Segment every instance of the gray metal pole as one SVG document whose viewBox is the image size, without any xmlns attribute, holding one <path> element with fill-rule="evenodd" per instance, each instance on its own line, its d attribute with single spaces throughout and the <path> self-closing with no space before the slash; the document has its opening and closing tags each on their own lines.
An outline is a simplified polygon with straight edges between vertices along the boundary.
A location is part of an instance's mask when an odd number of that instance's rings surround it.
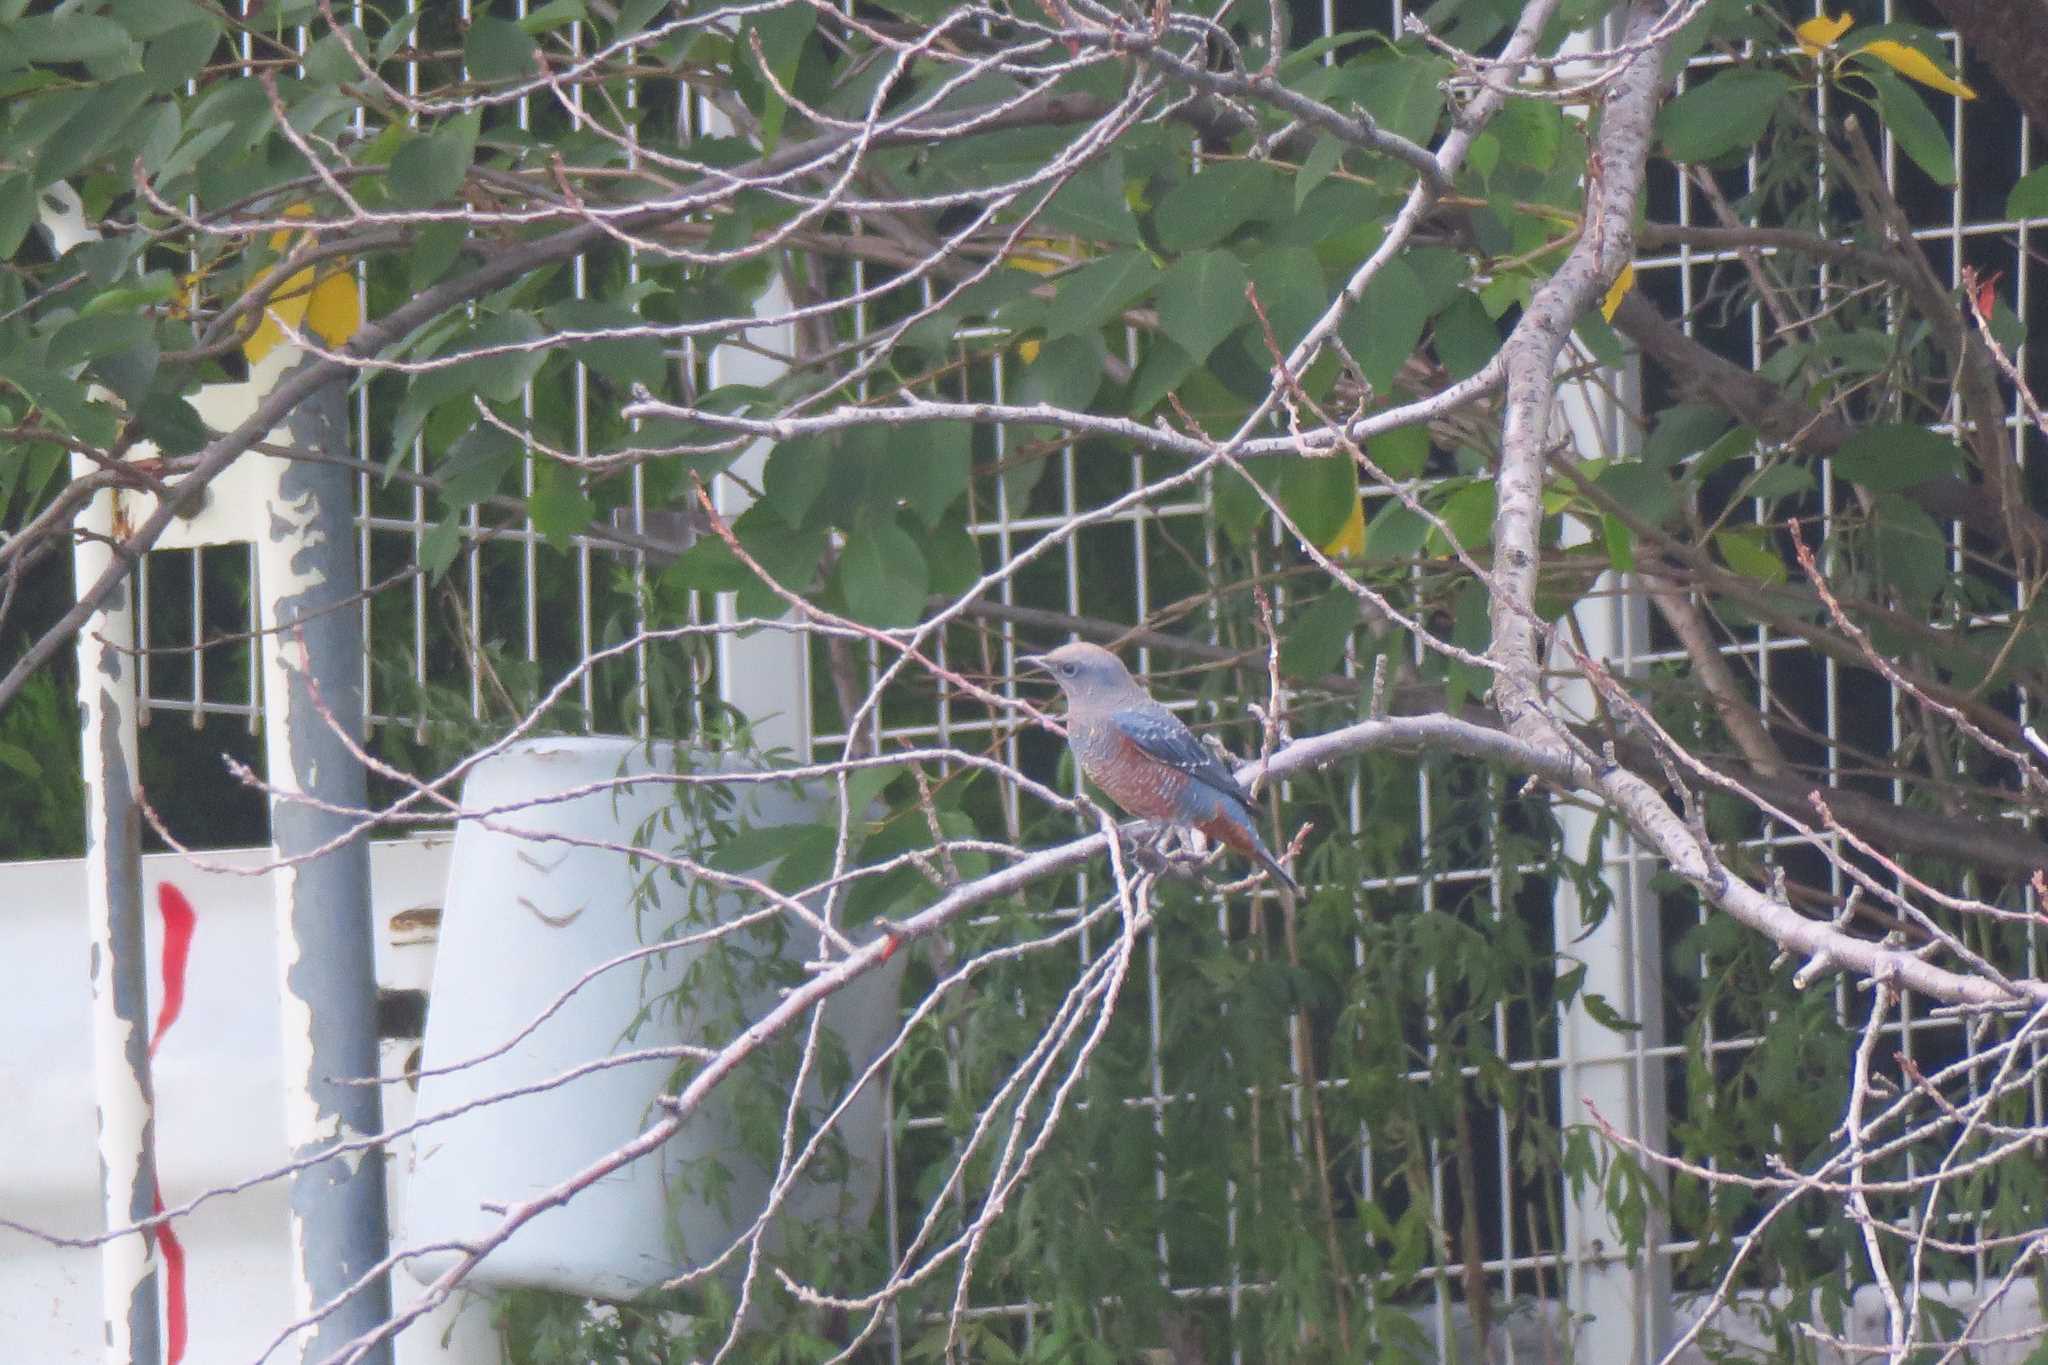
<svg viewBox="0 0 2048 1365">
<path fill-rule="evenodd" d="M 346 831 L 350 819 L 291 799 L 298 792 L 327 805 L 360 809 L 366 797 L 365 773 L 341 740 L 363 732 L 361 620 L 351 599 L 358 587 L 349 474 L 340 467 L 278 461 L 257 536 L 260 621 L 264 628 L 265 730 L 269 782 L 280 792 L 271 802 L 272 841 L 282 859 L 298 858 Z M 359 838 L 321 856 L 292 864 L 276 874 L 288 1139 L 295 1157 L 314 1156 L 333 1142 L 382 1131 L 379 1089 L 349 1080 L 377 1076 L 376 995 L 366 842 Z M 294 1176 L 290 1193 L 295 1308 L 306 1314 L 341 1297 L 387 1253 L 388 1241 L 382 1159 L 373 1155 L 324 1161 Z M 390 1287 L 381 1278 L 324 1318 L 299 1347 L 302 1360 L 321 1361 L 389 1317 Z M 293 447 L 347 454 L 345 390 L 337 383 L 298 406 L 282 433 Z M 390 1365 L 388 1344 L 365 1358 L 374 1365 Z"/>
</svg>

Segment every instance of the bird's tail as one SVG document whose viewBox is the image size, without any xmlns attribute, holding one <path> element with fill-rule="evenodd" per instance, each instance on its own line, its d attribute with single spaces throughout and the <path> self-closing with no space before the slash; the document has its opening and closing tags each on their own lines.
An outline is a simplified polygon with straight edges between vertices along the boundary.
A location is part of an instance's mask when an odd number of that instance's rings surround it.
<svg viewBox="0 0 2048 1365">
<path fill-rule="evenodd" d="M 1261 865 L 1294 895 L 1301 896 L 1304 890 L 1267 847 L 1248 818 L 1237 820 L 1226 814 L 1197 826 L 1205 835 L 1225 844 Z"/>
<path fill-rule="evenodd" d="M 1252 855 L 1284 888 L 1297 897 L 1304 895 L 1302 887 L 1281 863 L 1267 850 L 1261 845 Z"/>
</svg>

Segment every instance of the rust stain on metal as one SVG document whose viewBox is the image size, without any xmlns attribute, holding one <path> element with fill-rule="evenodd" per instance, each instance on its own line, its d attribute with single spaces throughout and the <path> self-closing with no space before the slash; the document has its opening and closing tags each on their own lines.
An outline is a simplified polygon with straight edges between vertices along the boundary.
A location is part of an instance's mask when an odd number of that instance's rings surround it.
<svg viewBox="0 0 2048 1365">
<path fill-rule="evenodd" d="M 574 922 L 588 908 L 587 904 L 579 906 L 561 915 L 551 915 L 540 909 L 533 901 L 521 895 L 515 900 L 544 923 L 555 928 L 562 928 Z"/>
<path fill-rule="evenodd" d="M 432 941 L 437 937 L 443 914 L 442 907 L 435 905 L 422 905 L 395 912 L 389 922 L 389 931 L 393 942 L 421 942 Z"/>
</svg>

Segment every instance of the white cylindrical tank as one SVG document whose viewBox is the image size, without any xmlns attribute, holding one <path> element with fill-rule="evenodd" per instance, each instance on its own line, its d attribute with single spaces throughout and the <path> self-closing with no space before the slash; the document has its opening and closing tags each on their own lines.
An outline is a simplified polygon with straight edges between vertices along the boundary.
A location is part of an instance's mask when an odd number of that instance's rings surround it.
<svg viewBox="0 0 2048 1365">
<path fill-rule="evenodd" d="M 673 949 L 597 975 L 511 1047 L 504 1047 L 599 963 L 760 907 L 762 898 L 714 888 L 622 851 L 626 845 L 703 860 L 735 831 L 810 826 L 835 820 L 831 785 L 743 784 L 711 789 L 649 779 L 561 800 L 559 794 L 626 776 L 719 769 L 715 760 L 687 749 L 606 736 L 525 741 L 478 765 L 463 785 L 464 810 L 503 812 L 461 822 L 456 834 L 425 1033 L 417 1113 L 429 1116 L 546 1080 L 610 1054 L 672 1044 L 715 1045 L 767 1011 L 817 948 L 817 935 L 785 911 L 767 932 L 749 928 L 712 944 Z M 470 1276 L 479 1286 L 545 1288 L 598 1298 L 627 1299 L 721 1252 L 766 1202 L 769 1170 L 743 1150 L 731 1109 L 741 1086 L 775 1084 L 751 1063 L 731 1077 L 658 1155 L 633 1162 L 523 1226 Z M 419 1132 L 403 1222 L 405 1244 L 475 1240 L 497 1227 L 503 1207 L 535 1197 L 633 1138 L 659 1117 L 655 1097 L 674 1088 L 677 1063 L 656 1059 L 596 1071 L 555 1087 L 481 1105 Z M 845 1156 L 791 1190 L 781 1221 L 811 1230 L 865 1223 L 880 1187 L 884 1115 L 880 1079 L 861 1090 L 839 1126 Z M 902 964 L 899 959 L 833 998 L 824 1015 L 856 1077 L 894 1034 Z M 409 1262 L 424 1283 L 454 1263 L 455 1253 L 442 1253 Z M 739 841 L 772 861 L 773 836 L 750 833 Z M 805 1097 L 814 1107 L 827 1099 L 814 1077 Z"/>
</svg>

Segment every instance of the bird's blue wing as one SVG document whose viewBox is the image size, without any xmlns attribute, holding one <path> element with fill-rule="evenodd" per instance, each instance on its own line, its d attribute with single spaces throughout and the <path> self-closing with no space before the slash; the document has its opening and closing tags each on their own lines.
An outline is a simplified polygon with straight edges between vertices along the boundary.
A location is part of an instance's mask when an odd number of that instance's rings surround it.
<svg viewBox="0 0 2048 1365">
<path fill-rule="evenodd" d="M 1214 755 L 1181 721 L 1163 709 L 1157 712 L 1123 709 L 1113 713 L 1114 724 L 1147 755 L 1186 774 L 1195 781 L 1250 808 L 1255 806 L 1253 799 Z"/>
</svg>

